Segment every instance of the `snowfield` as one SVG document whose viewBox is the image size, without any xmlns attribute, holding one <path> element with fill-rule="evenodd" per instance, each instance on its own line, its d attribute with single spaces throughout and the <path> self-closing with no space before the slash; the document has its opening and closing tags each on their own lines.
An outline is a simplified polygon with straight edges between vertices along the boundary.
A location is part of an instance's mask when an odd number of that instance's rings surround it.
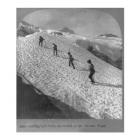
<svg viewBox="0 0 140 140">
<path fill-rule="evenodd" d="M 39 89 L 45 94 L 56 98 L 80 112 L 85 112 L 91 117 L 97 119 L 103 119 L 107 118 L 112 119 L 122 119 L 122 75 L 122 71 L 108 64 L 91 54 L 86 50 L 82 48 L 74 46 L 72 41 L 67 38 L 63 36 L 57 36 L 51 35 L 46 32 L 42 31 L 28 36 L 29 37 L 22 37 L 17 38 L 17 72 L 27 78 L 33 85 Z M 89 59 L 91 59 L 96 68 L 95 81 L 98 82 L 94 85 L 91 84 L 88 78 L 89 72 L 86 70 L 88 66 L 86 62 Z M 72 54 L 77 61 L 74 61 L 76 68 L 75 70 L 68 66 L 68 59 L 67 52 L 70 50 Z M 59 56 L 53 56 L 52 43 L 56 43 L 60 51 L 58 52 Z M 44 37 L 47 43 L 44 43 L 44 47 L 40 47 L 38 44 L 38 40 L 40 35 Z"/>
</svg>

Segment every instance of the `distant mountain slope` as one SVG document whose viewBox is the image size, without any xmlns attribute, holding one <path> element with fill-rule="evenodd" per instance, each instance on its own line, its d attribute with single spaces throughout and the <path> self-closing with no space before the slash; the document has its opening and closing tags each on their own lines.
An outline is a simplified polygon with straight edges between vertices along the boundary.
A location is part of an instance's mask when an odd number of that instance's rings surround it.
<svg viewBox="0 0 140 140">
<path fill-rule="evenodd" d="M 102 34 L 98 36 L 110 37 L 119 37 L 117 35 L 111 34 Z"/>
<path fill-rule="evenodd" d="M 90 117 L 98 119 L 109 118 L 122 119 L 122 72 L 118 69 L 106 63 L 93 55 L 86 50 L 82 48 L 74 47 L 71 41 L 64 36 L 56 36 L 50 35 L 44 31 L 33 35 L 27 38 L 17 38 L 17 72 L 23 75 L 35 86 L 48 96 L 51 96 L 72 107 L 79 112 L 83 112 L 87 113 Z M 95 78 L 96 84 L 92 85 L 89 80 L 88 77 L 89 72 L 86 70 L 88 66 L 86 61 L 91 58 L 95 66 L 96 71 Z M 75 61 L 76 70 L 74 70 L 68 66 L 67 52 L 70 50 L 72 54 L 77 61 Z M 53 56 L 52 46 L 53 47 L 52 43 L 56 43 L 58 45 L 59 53 L 59 57 Z M 38 39 L 41 34 L 45 38 L 46 42 L 44 47 L 38 47 Z"/>
<path fill-rule="evenodd" d="M 99 37 L 97 37 L 92 41 L 88 40 L 78 39 L 76 40 L 76 44 L 88 50 L 96 56 L 108 63 L 120 69 L 122 68 L 122 64 L 121 61 L 123 60 L 119 61 L 121 63 L 117 63 L 118 59 L 122 59 L 123 53 L 122 42 L 120 38 L 104 38 L 97 36 Z"/>
<path fill-rule="evenodd" d="M 23 36 L 23 37 L 27 35 L 32 34 L 36 32 L 39 32 L 40 31 L 39 27 L 37 27 L 28 23 L 24 21 L 23 21 L 19 23 L 17 30 L 17 36 Z"/>
<path fill-rule="evenodd" d="M 64 32 L 72 34 L 75 34 L 75 32 L 67 27 L 65 27 L 59 31 Z"/>
</svg>

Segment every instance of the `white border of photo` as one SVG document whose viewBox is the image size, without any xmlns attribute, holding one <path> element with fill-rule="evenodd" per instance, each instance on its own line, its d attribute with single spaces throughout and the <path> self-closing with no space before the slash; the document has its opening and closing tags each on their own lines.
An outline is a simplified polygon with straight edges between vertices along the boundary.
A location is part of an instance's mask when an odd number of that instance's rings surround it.
<svg viewBox="0 0 140 140">
<path fill-rule="evenodd" d="M 139 62 L 140 58 L 139 51 L 140 53 L 139 38 L 139 27 L 140 23 L 139 14 L 140 13 L 139 8 L 139 0 L 132 1 L 132 0 L 127 1 L 121 0 L 69 0 L 71 1 L 65 0 L 49 0 L 51 1 L 45 0 L 21 0 L 13 1 L 9 0 L 5 0 L 1 1 L 1 5 L 0 9 L 1 19 L 1 52 L 0 56 L 1 58 L 1 78 L 2 76 L 1 83 L 1 99 L 0 103 L 1 111 L 1 128 L 0 126 L 1 132 L 1 139 L 7 139 L 5 140 L 14 139 L 20 140 L 31 139 L 35 140 L 42 139 L 74 139 L 96 139 L 100 140 L 105 139 L 111 140 L 126 139 L 132 139 L 134 138 L 139 139 L 139 124 L 140 113 L 139 109 L 140 105 L 139 106 L 140 101 L 139 80 L 140 67 Z M 67 7 L 65 8 L 71 7 L 75 8 L 79 7 L 98 8 L 125 8 L 125 23 L 124 46 L 125 50 L 124 65 L 125 66 L 124 71 L 125 83 L 124 87 L 125 87 L 124 97 L 125 107 L 124 105 L 125 111 L 125 132 L 120 134 L 116 133 L 117 134 L 111 133 L 89 133 L 91 134 L 83 133 L 73 133 L 75 134 L 67 133 L 56 133 L 58 134 L 50 133 L 17 133 L 16 130 L 16 69 L 16 39 L 15 41 L 16 35 L 16 8 L 19 7 L 27 8 L 36 7 L 42 8 L 51 7 Z"/>
</svg>

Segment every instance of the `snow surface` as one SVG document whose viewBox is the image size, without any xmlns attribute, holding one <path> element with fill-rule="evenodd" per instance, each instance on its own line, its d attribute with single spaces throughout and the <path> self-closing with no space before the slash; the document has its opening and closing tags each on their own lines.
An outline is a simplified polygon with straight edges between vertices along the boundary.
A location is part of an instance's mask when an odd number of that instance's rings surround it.
<svg viewBox="0 0 140 140">
<path fill-rule="evenodd" d="M 31 83 L 39 89 L 45 94 L 56 98 L 80 112 L 84 112 L 88 114 L 92 117 L 98 119 L 110 118 L 113 119 L 122 119 L 122 71 L 108 64 L 91 54 L 83 48 L 77 47 L 74 46 L 72 41 L 64 36 L 55 36 L 51 35 L 45 31 L 43 31 L 31 35 L 27 37 L 22 37 L 17 38 L 17 70 L 20 74 L 25 76 Z M 95 79 L 98 83 L 94 85 L 91 84 L 88 78 L 89 72 L 86 70 L 88 66 L 86 62 L 89 59 L 91 59 L 94 65 L 96 70 Z M 76 61 L 74 61 L 76 68 L 75 70 L 68 66 L 68 59 L 67 52 L 70 50 Z M 53 56 L 52 46 L 53 47 L 52 43 L 56 43 L 58 45 L 59 53 L 58 51 L 59 57 Z M 41 34 L 45 39 L 46 41 L 43 48 L 38 45 L 38 40 Z"/>
</svg>

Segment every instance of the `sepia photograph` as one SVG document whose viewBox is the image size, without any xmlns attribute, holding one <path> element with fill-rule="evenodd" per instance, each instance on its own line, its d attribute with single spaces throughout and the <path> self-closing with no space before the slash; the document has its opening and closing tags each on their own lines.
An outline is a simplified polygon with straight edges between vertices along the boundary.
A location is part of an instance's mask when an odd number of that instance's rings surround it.
<svg viewBox="0 0 140 140">
<path fill-rule="evenodd" d="M 17 80 L 16 104 L 17 132 L 124 132 L 124 8 L 17 8 L 16 11 L 16 82 Z"/>
</svg>

